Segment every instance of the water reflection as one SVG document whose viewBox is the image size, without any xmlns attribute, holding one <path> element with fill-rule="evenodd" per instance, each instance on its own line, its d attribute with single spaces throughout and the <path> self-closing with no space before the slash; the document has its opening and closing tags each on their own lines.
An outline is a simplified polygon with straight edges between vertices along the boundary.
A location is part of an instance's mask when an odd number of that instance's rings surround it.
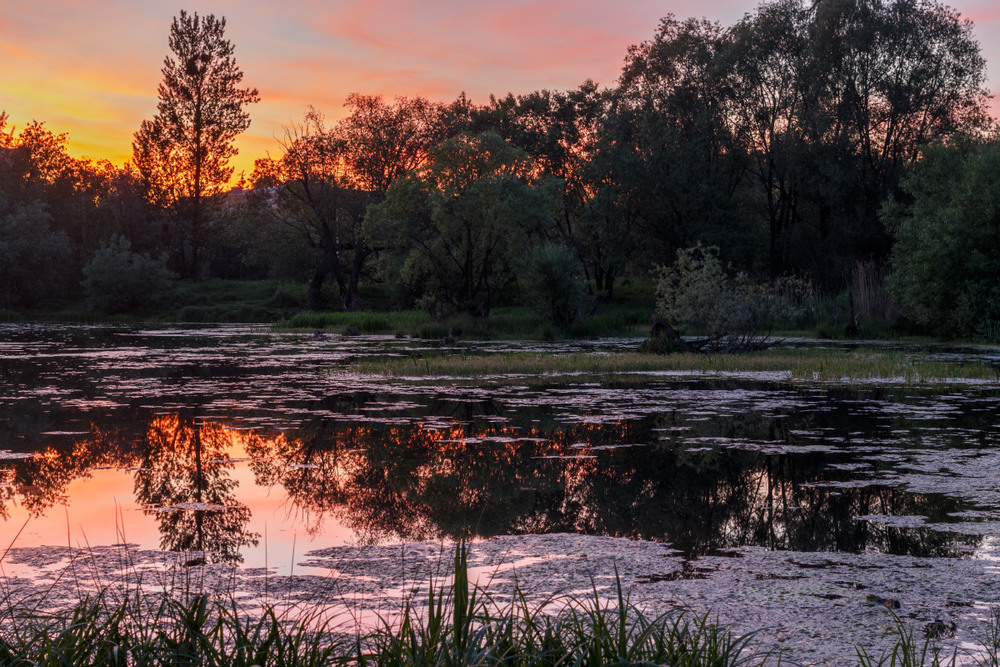
<svg viewBox="0 0 1000 667">
<path fill-rule="evenodd" d="M 468 422 L 445 416 L 413 423 L 403 419 L 355 423 L 353 419 L 315 418 L 294 431 L 262 435 L 196 419 L 191 412 L 151 416 L 141 429 L 93 429 L 67 448 L 48 448 L 32 458 L 10 462 L 12 471 L 0 489 L 0 517 L 17 501 L 35 515 L 64 500 L 70 481 L 88 477 L 95 468 L 113 467 L 133 476 L 136 502 L 158 522 L 161 549 L 206 552 L 214 561 L 241 562 L 241 548 L 256 545 L 260 536 L 248 529 L 252 509 L 241 502 L 232 458 L 245 452 L 257 486 L 281 488 L 297 518 L 314 535 L 322 534 L 325 521 L 331 517 L 351 527 L 362 542 L 512 534 L 568 532 L 666 541 L 692 557 L 745 544 L 797 551 L 872 551 L 919 556 L 957 556 L 981 539 L 917 527 L 901 527 L 856 520 L 865 515 L 922 516 L 940 520 L 962 509 L 960 501 L 942 494 L 917 494 L 875 482 L 834 490 L 822 484 L 837 477 L 837 455 L 829 452 L 769 452 L 701 445 L 704 439 L 749 438 L 788 444 L 794 437 L 783 420 L 750 415 L 727 422 L 726 436 L 701 437 L 693 426 L 678 427 L 670 414 L 628 421 L 563 425 L 528 419 L 521 425 L 505 419 L 486 419 L 466 405 L 459 412 L 480 416 Z"/>
<path fill-rule="evenodd" d="M 319 543 L 344 525 L 352 531 L 350 538 L 369 543 L 442 537 L 568 532 L 664 541 L 693 556 L 745 545 L 796 551 L 880 552 L 918 556 L 962 556 L 983 540 L 942 529 L 945 523 L 991 521 L 1000 507 L 1000 494 L 989 471 L 1000 465 L 999 398 L 994 390 L 902 387 L 846 389 L 737 377 L 678 376 L 673 379 L 619 376 L 603 383 L 533 387 L 391 382 L 330 371 L 345 358 L 401 351 L 405 342 L 341 341 L 318 344 L 309 337 L 220 332 L 125 333 L 106 330 L 37 336 L 32 331 L 0 343 L 0 523 L 17 513 L 39 516 L 83 493 L 99 496 L 103 489 L 87 481 L 119 474 L 165 550 L 205 551 L 212 561 L 239 562 L 261 538 L 264 493 L 284 503 L 281 531 L 310 534 Z M 889 517 L 903 521 L 862 520 L 858 517 Z"/>
<path fill-rule="evenodd" d="M 293 436 L 255 443 L 252 465 L 260 483 L 280 485 L 310 519 L 313 532 L 321 532 L 323 516 L 337 516 L 370 542 L 500 534 L 569 532 L 667 541 L 691 556 L 746 544 L 785 550 L 877 551 L 918 556 L 954 556 L 980 540 L 921 528 L 898 528 L 855 519 L 859 516 L 878 514 L 942 517 L 959 509 L 959 501 L 939 494 L 920 495 L 881 485 L 831 491 L 809 484 L 828 476 L 823 456 L 731 451 L 681 445 L 652 438 L 658 421 L 575 426 L 547 431 L 499 426 L 476 427 L 433 424 L 360 427 L 335 420 L 318 420 Z"/>
<path fill-rule="evenodd" d="M 251 513 L 249 508 L 236 500 L 236 483 L 230 476 L 234 433 L 215 423 L 196 424 L 192 417 L 174 414 L 155 418 L 151 421 L 140 455 L 140 466 L 135 475 L 135 492 L 137 501 L 147 508 L 145 512 L 155 514 L 161 535 L 160 548 L 173 551 L 204 551 L 214 560 L 235 563 L 242 562 L 241 546 L 257 546 L 259 535 L 247 531 Z"/>
<path fill-rule="evenodd" d="M 237 563 L 242 562 L 241 547 L 257 545 L 259 535 L 247 530 L 252 511 L 236 498 L 237 485 L 230 475 L 234 465 L 230 453 L 241 444 L 241 436 L 215 423 L 198 423 L 189 415 L 172 414 L 151 417 L 143 429 L 135 429 L 124 426 L 107 431 L 95 425 L 87 436 L 64 448 L 50 447 L 28 458 L 10 461 L 8 481 L 0 487 L 0 518 L 9 519 L 11 505 L 18 503 L 32 516 L 43 515 L 56 504 L 69 502 L 67 491 L 71 482 L 89 479 L 95 470 L 113 468 L 133 476 L 135 501 L 158 522 L 161 549 L 175 551 L 203 551 L 211 561 Z M 100 494 L 100 488 L 88 491 Z"/>
</svg>

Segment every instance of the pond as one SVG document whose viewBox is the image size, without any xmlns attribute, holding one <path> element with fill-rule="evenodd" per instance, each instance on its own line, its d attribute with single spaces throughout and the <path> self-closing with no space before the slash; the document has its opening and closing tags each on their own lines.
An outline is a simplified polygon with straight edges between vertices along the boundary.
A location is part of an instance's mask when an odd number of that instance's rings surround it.
<svg viewBox="0 0 1000 667">
<path fill-rule="evenodd" d="M 989 383 L 831 385 L 790 381 L 782 375 L 663 373 L 617 375 L 600 382 L 531 383 L 380 378 L 349 372 L 350 361 L 387 355 L 482 354 L 521 350 L 555 354 L 583 350 L 604 353 L 634 347 L 635 341 L 609 340 L 562 344 L 476 343 L 443 347 L 424 341 L 376 337 L 316 337 L 241 326 L 186 330 L 8 325 L 0 329 L 0 595 L 69 597 L 81 586 L 113 582 L 127 571 L 236 587 L 247 600 L 281 591 L 285 600 L 351 599 L 353 617 L 384 608 L 445 566 L 454 539 L 472 538 L 471 565 L 490 588 L 508 590 L 514 581 L 536 595 L 611 590 L 617 576 L 635 601 L 656 610 L 707 612 L 806 663 L 852 664 L 855 644 L 879 647 L 892 616 L 872 599 L 899 600 L 899 616 L 918 627 L 939 618 L 960 628 L 955 642 L 970 642 L 1000 599 L 1000 449 L 1000 390 Z"/>
</svg>

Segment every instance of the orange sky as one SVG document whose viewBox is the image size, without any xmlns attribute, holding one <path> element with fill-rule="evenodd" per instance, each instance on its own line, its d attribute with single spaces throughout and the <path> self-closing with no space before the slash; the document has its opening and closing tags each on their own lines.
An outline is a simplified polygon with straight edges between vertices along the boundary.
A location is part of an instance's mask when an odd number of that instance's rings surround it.
<svg viewBox="0 0 1000 667">
<path fill-rule="evenodd" d="M 254 159 L 277 149 L 283 126 L 300 119 L 310 104 L 336 120 L 348 93 L 422 96 L 448 102 L 464 91 L 476 102 L 485 102 L 489 94 L 524 93 L 539 89 L 569 90 L 589 77 L 604 85 L 614 84 L 628 45 L 651 38 L 662 15 L 704 16 L 728 26 L 756 6 L 756 0 L 627 0 L 621 3 L 604 0 L 333 0 L 289 0 L 285 2 L 217 0 L 186 6 L 187 11 L 223 16 L 247 85 L 259 88 L 262 101 L 251 108 L 252 126 L 238 142 L 237 169 L 250 170 Z M 182 8 L 148 0 L 115 0 L 86 3 L 75 0 L 0 0 L 0 104 L 17 128 L 34 119 L 45 121 L 52 131 L 69 133 L 71 154 L 123 162 L 131 156 L 131 138 L 143 118 L 153 117 L 171 18 Z M 994 0 L 951 0 L 950 4 L 976 23 L 976 33 L 988 63 L 1000 63 L 1000 9 Z M 997 89 L 1000 78 L 991 76 L 990 89 Z"/>
</svg>

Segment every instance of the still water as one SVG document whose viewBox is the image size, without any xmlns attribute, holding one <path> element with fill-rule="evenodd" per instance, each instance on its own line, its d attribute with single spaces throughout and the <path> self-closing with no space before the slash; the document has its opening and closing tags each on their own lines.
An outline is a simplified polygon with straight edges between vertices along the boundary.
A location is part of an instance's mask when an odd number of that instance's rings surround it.
<svg viewBox="0 0 1000 667">
<path fill-rule="evenodd" d="M 711 609 L 756 628 L 770 627 L 777 642 L 838 635 L 844 614 L 879 614 L 864 602 L 869 591 L 899 600 L 916 623 L 944 616 L 970 632 L 1000 597 L 996 568 L 1000 530 L 1000 391 L 994 384 L 956 383 L 916 387 L 887 383 L 852 386 L 787 381 L 782 375 L 645 374 L 531 387 L 488 381 L 387 379 L 350 373 L 350 361 L 381 356 L 456 353 L 489 354 L 516 348 L 554 354 L 586 349 L 599 353 L 634 347 L 634 340 L 560 344 L 485 343 L 445 349 L 425 342 L 372 337 L 323 338 L 244 327 L 152 330 L 99 327 L 0 327 L 0 555 L 0 575 L 25 587 L 43 581 L 75 550 L 130 549 L 138 553 L 176 554 L 172 563 L 312 578 L 377 593 L 401 582 L 371 588 L 379 562 L 392 560 L 404 544 L 415 554 L 464 535 L 477 540 L 484 569 L 505 561 L 569 591 L 618 571 L 641 599 L 678 608 Z"/>
</svg>

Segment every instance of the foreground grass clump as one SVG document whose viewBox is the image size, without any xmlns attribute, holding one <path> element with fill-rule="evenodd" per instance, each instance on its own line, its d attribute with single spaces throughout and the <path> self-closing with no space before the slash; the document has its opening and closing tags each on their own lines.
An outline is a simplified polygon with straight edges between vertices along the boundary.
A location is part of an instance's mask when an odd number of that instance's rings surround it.
<svg viewBox="0 0 1000 667">
<path fill-rule="evenodd" d="M 466 546 L 456 548 L 454 575 L 449 586 L 431 581 L 424 602 L 407 604 L 398 617 L 385 620 L 380 628 L 345 632 L 330 625 L 319 608 L 304 614 L 280 614 L 272 606 L 255 615 L 240 610 L 235 601 L 196 595 L 184 601 L 165 599 L 153 604 L 136 593 L 129 599 L 115 601 L 107 594 L 83 601 L 69 612 L 48 614 L 0 600 L 0 665 L 96 665 L 317 666 L 321 665 L 394 666 L 433 666 L 624 665 L 667 664 L 681 667 L 761 665 L 764 658 L 750 650 L 749 637 L 739 637 L 703 617 L 663 616 L 648 620 L 628 599 L 618 585 L 615 602 L 605 603 L 596 589 L 592 599 L 557 598 L 535 606 L 518 590 L 508 604 L 495 604 L 476 587 L 469 584 Z"/>
<path fill-rule="evenodd" d="M 187 601 L 161 600 L 158 606 L 150 607 L 147 601 L 136 598 L 115 602 L 103 593 L 94 599 L 85 599 L 67 614 L 46 614 L 32 610 L 20 610 L 7 606 L 6 617 L 0 623 L 0 666 L 53 665 L 220 665 L 316 665 L 335 664 L 338 653 L 347 642 L 325 638 L 323 625 L 308 616 L 294 623 L 283 622 L 273 608 L 266 608 L 261 615 L 251 618 L 238 610 L 235 602 L 211 601 L 204 595 L 195 596 Z"/>
<path fill-rule="evenodd" d="M 393 667 L 535 667 L 625 665 L 670 665 L 676 667 L 743 667 L 794 662 L 794 654 L 760 651 L 750 635 L 738 635 L 703 616 L 673 613 L 648 619 L 627 597 L 620 582 L 609 594 L 594 589 L 592 595 L 555 597 L 536 603 L 516 587 L 509 601 L 497 603 L 468 579 L 468 547 L 458 544 L 451 578 L 430 581 L 426 593 L 407 602 L 400 612 L 384 618 L 375 629 L 334 625 L 323 604 L 283 611 L 268 604 L 251 612 L 240 607 L 234 596 L 188 595 L 179 600 L 169 596 L 140 593 L 141 587 L 132 588 L 125 596 L 115 596 L 110 589 L 63 612 L 41 612 L 36 603 L 20 605 L 8 597 L 0 597 L 0 667 L 75 665 L 116 666 L 139 665 L 316 667 L 320 666 Z M 1000 612 L 994 608 L 984 641 L 945 651 L 935 634 L 915 638 L 914 628 L 893 614 L 888 643 L 875 658 L 861 645 L 855 651 L 859 666 L 930 667 L 959 664 L 1000 667 Z"/>
<path fill-rule="evenodd" d="M 575 353 L 560 355 L 524 353 L 474 356 L 459 355 L 413 358 L 392 358 L 358 364 L 355 371 L 396 377 L 419 376 L 437 376 L 502 379 L 506 376 L 519 383 L 534 381 L 549 383 L 570 377 L 663 372 L 735 373 L 776 373 L 786 375 L 789 380 L 852 382 L 875 381 L 892 381 L 912 384 L 953 380 L 998 381 L 998 368 L 983 360 L 967 363 L 905 351 L 871 350 L 804 349 L 800 350 L 773 350 L 744 354 L 713 354 L 681 353 L 666 355 L 635 353 L 609 354 Z"/>
</svg>

